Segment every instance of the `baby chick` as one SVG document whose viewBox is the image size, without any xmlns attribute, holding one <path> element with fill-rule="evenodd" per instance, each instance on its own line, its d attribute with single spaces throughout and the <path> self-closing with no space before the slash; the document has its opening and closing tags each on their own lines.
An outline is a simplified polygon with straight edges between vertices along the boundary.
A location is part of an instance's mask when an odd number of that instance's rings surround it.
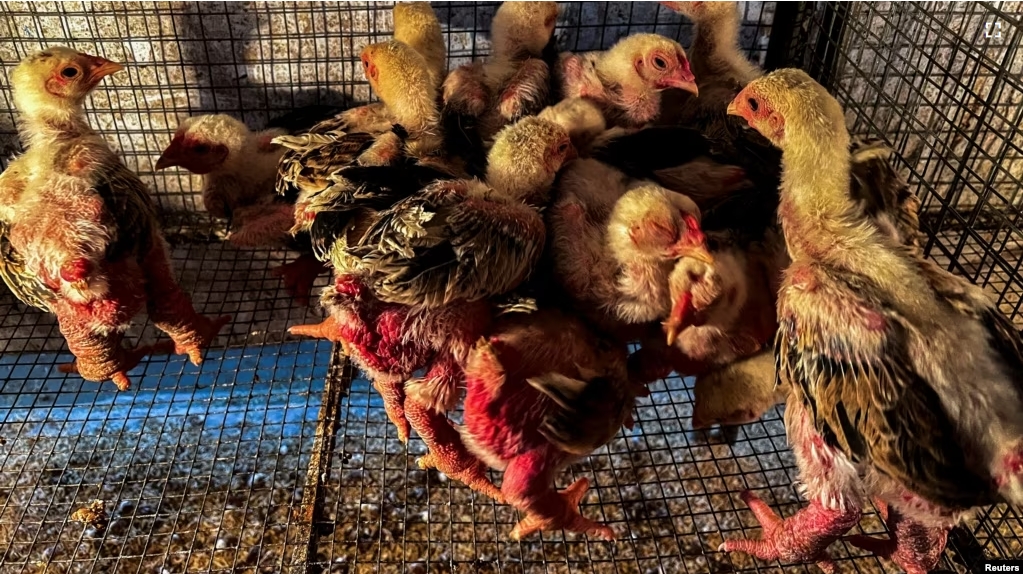
<svg viewBox="0 0 1023 574">
<path fill-rule="evenodd" d="M 783 173 L 779 214 L 791 260 L 778 297 L 779 332 L 776 343 L 780 379 L 792 387 L 784 417 L 810 505 L 784 521 L 751 493 L 743 496 L 765 529 L 762 540 L 728 540 L 722 547 L 728 551 L 742 551 L 766 559 L 816 561 L 831 569 L 825 548 L 858 521 L 866 495 L 888 503 L 891 539 L 874 541 L 870 548 L 910 572 L 925 572 L 935 566 L 949 529 L 975 507 L 998 502 L 1023 503 L 1023 341 L 1016 329 L 983 290 L 925 260 L 866 219 L 852 196 L 850 140 L 841 106 L 827 91 L 799 69 L 778 70 L 748 84 L 729 105 L 728 113 L 738 115 L 782 150 Z"/>
<path fill-rule="evenodd" d="M 322 324 L 291 327 L 292 334 L 322 337 L 341 342 L 382 393 L 388 413 L 403 438 L 414 428 L 431 452 L 420 460 L 421 467 L 433 467 L 487 495 L 501 499 L 501 494 L 486 477 L 485 466 L 465 450 L 444 413 L 455 405 L 467 354 L 475 342 L 487 332 L 496 309 L 488 297 L 515 288 L 535 264 L 544 243 L 544 225 L 535 207 L 541 206 L 570 148 L 566 131 L 539 118 L 527 118 L 501 131 L 490 153 L 487 186 L 473 180 L 440 180 L 377 216 L 372 205 L 366 208 L 370 231 L 359 233 L 360 224 L 325 227 L 313 226 L 314 240 L 342 274 L 333 289 L 324 293 L 324 303 L 330 315 Z M 476 259 L 481 252 L 492 256 L 486 261 Z M 417 221 L 427 213 L 433 214 L 428 221 Z M 323 211 L 315 218 L 327 217 L 330 211 Z M 364 198 L 352 197 L 356 206 Z M 338 204 L 349 202 L 339 195 Z"/>
<path fill-rule="evenodd" d="M 704 429 L 716 424 L 723 426 L 738 425 L 756 421 L 770 408 L 785 401 L 789 388 L 785 385 L 776 385 L 775 357 L 772 350 L 766 350 L 718 368 L 696 378 L 694 390 L 694 405 L 691 425 L 693 429 Z"/>
<path fill-rule="evenodd" d="M 527 115 L 534 115 L 547 105 L 549 96 L 550 65 L 541 58 L 552 37 L 558 13 L 557 2 L 504 2 L 497 11 L 492 22 L 492 54 L 486 63 L 474 62 L 452 71 L 444 81 L 443 98 L 447 126 L 458 126 L 467 131 L 478 131 L 481 142 L 488 144 L 502 127 Z"/>
<path fill-rule="evenodd" d="M 632 410 L 636 394 L 626 375 L 625 345 L 600 340 L 580 319 L 553 309 L 542 309 L 534 313 L 510 315 L 496 324 L 489 337 L 480 341 L 471 351 L 465 371 L 467 390 L 461 434 L 468 448 L 492 467 L 505 471 L 501 491 L 505 499 L 525 514 L 510 535 L 517 541 L 535 532 L 560 529 L 591 534 L 610 540 L 614 538 L 613 529 L 583 517 L 577 508 L 589 485 L 583 477 L 559 493 L 552 486 L 556 475 L 562 468 L 611 440 Z M 588 392 L 585 412 L 566 413 L 573 426 L 584 426 L 592 435 L 587 448 L 576 452 L 564 451 L 549 437 L 560 428 L 548 425 L 565 406 L 559 403 L 562 393 L 569 392 L 568 403 L 579 404 L 581 394 Z M 572 428 L 569 433 L 578 435 L 578 429 Z"/>
<path fill-rule="evenodd" d="M 225 316 L 212 320 L 198 314 L 173 277 L 166 245 L 156 223 L 156 207 L 140 179 L 125 167 L 103 139 L 88 124 L 81 104 L 103 78 L 124 68 L 120 64 L 57 45 L 27 57 L 10 73 L 15 103 L 21 113 L 19 130 L 28 151 L 15 161 L 15 167 L 4 174 L 0 196 L 17 200 L 6 209 L 5 279 L 13 272 L 22 276 L 11 286 L 16 294 L 30 290 L 34 296 L 26 298 L 29 303 L 45 302 L 45 308 L 55 314 L 76 362 L 62 369 L 95 381 L 112 380 L 121 390 L 130 387 L 127 374 L 150 349 L 126 350 L 121 343 L 129 321 L 145 307 L 154 324 L 173 338 L 175 352 L 187 354 L 194 364 L 201 364 L 203 351 L 231 317 Z"/>
<path fill-rule="evenodd" d="M 656 34 L 640 33 L 624 37 L 606 52 L 576 55 L 567 53 L 559 56 L 556 77 L 563 98 L 584 97 L 601 104 L 608 126 L 640 127 L 656 119 L 661 111 L 662 91 L 671 88 L 679 89 L 696 95 L 699 91 L 685 51 L 677 42 Z"/>
</svg>

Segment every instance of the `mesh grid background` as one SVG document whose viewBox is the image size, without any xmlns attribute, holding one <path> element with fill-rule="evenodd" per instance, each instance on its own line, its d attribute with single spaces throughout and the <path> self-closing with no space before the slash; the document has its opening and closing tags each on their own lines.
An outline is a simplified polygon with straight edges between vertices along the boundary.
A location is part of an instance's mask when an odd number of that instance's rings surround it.
<svg viewBox="0 0 1023 574">
<path fill-rule="evenodd" d="M 150 187 L 162 210 L 180 282 L 204 314 L 234 313 L 235 321 L 198 369 L 177 358 L 151 357 L 133 372 L 135 387 L 124 394 L 57 373 L 55 364 L 71 360 L 53 320 L 0 292 L 0 560 L 0 574 L 30 572 L 670 572 L 814 571 L 814 567 L 763 563 L 715 552 L 724 537 L 755 533 L 757 524 L 736 494 L 751 488 L 786 516 L 799 508 L 794 460 L 786 447 L 780 409 L 725 435 L 690 431 L 692 383 L 675 377 L 658 383 L 636 411 L 637 427 L 563 474 L 560 488 L 582 475 L 592 479 L 582 513 L 608 522 L 620 536 L 615 545 L 554 533 L 516 543 L 506 538 L 518 515 L 414 464 L 424 447 L 414 438 L 406 452 L 387 421 L 380 399 L 327 345 L 286 338 L 285 326 L 317 319 L 319 310 L 295 305 L 268 271 L 294 253 L 236 250 L 222 243 L 223 226 L 201 215 L 197 179 L 184 172 L 153 172 L 155 161 L 180 118 L 199 113 L 229 112 L 254 127 L 299 105 L 366 101 L 371 94 L 355 63 L 361 46 L 390 37 L 390 5 L 383 3 L 0 2 L 0 61 L 8 71 L 22 56 L 55 42 L 130 64 L 126 71 L 104 81 L 87 104 L 90 120 Z M 787 55 L 829 84 L 847 108 L 854 131 L 888 137 L 925 204 L 929 254 L 1001 295 L 1004 311 L 1016 314 L 1019 303 L 1018 193 L 1021 176 L 1020 2 L 989 4 L 804 3 L 784 13 L 797 21 Z M 626 33 L 655 31 L 690 44 L 691 25 L 655 3 L 564 3 L 556 32 L 563 50 L 605 49 Z M 954 532 L 942 568 L 962 572 L 982 556 L 1023 557 L 1021 518 L 1013 508 L 996 507 Z M 434 3 L 448 41 L 450 68 L 488 53 L 487 31 L 497 3 Z M 772 29 L 783 29 L 781 4 L 744 2 L 743 47 L 756 62 L 767 62 Z M 0 163 L 19 149 L 5 73 L 0 80 Z M 839 542 L 832 548 L 842 572 L 886 572 L 892 567 Z M 110 517 L 105 529 L 68 520 L 70 513 L 99 499 Z M 151 341 L 153 328 L 142 321 L 130 332 L 136 341 Z M 984 37 L 985 24 L 1001 23 L 1002 44 Z M 868 534 L 884 531 L 875 515 L 860 522 Z"/>
</svg>

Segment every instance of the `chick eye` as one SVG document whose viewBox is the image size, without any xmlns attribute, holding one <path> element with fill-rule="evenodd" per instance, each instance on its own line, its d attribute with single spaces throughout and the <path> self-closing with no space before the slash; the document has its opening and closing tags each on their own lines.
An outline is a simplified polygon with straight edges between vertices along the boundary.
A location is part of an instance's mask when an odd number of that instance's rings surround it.
<svg viewBox="0 0 1023 574">
<path fill-rule="evenodd" d="M 205 144 L 201 144 L 194 147 L 193 150 L 196 154 L 203 155 L 207 154 L 210 150 L 209 146 Z"/>
<path fill-rule="evenodd" d="M 77 76 L 79 72 L 79 70 L 73 67 L 68 67 L 61 70 L 61 75 L 66 78 L 73 78 Z"/>
<path fill-rule="evenodd" d="M 566 152 L 568 148 L 568 143 L 566 142 L 562 142 L 557 148 L 557 152 L 558 154 L 562 154 Z"/>
<path fill-rule="evenodd" d="M 748 104 L 751 110 L 754 112 L 758 111 L 759 105 L 757 100 L 753 98 L 748 98 Z"/>
<path fill-rule="evenodd" d="M 659 56 L 655 56 L 653 60 L 654 65 L 657 70 L 663 70 L 668 66 L 665 60 Z"/>
</svg>

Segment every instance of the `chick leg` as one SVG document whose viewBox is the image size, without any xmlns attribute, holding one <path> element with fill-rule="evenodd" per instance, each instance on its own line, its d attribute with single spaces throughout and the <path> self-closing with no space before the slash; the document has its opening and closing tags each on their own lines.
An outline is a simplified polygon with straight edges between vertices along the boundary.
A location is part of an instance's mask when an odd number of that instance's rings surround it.
<svg viewBox="0 0 1023 574">
<path fill-rule="evenodd" d="M 816 562 L 823 571 L 829 574 L 836 570 L 826 550 L 829 545 L 858 523 L 861 513 L 858 508 L 839 509 L 835 510 L 826 508 L 817 500 L 812 500 L 809 505 L 787 519 L 782 519 L 763 501 L 750 492 L 745 490 L 741 496 L 761 524 L 763 531 L 763 539 L 727 540 L 718 549 L 727 552 L 743 552 L 764 560 L 779 560 L 787 562 Z"/>
<path fill-rule="evenodd" d="M 316 279 L 328 269 L 310 253 L 303 253 L 294 261 L 280 266 L 272 270 L 273 275 L 281 277 L 287 292 L 301 305 L 308 305 L 311 292 Z"/>
<path fill-rule="evenodd" d="M 419 403 L 411 397 L 406 397 L 404 407 L 406 416 L 411 426 L 427 445 L 428 454 L 418 459 L 417 463 L 421 469 L 435 468 L 451 478 L 460 481 L 476 491 L 486 495 L 499 502 L 505 502 L 501 491 L 487 478 L 487 467 L 466 449 L 457 431 L 453 428 L 445 415 Z"/>
<path fill-rule="evenodd" d="M 60 329 L 66 340 L 70 351 L 76 358 L 74 362 L 57 367 L 63 373 L 77 373 L 87 380 L 98 382 L 110 380 L 122 391 L 131 387 L 127 372 L 136 366 L 147 353 L 158 349 L 159 345 L 131 350 L 125 349 L 122 344 L 125 329 L 132 318 L 145 304 L 142 273 L 140 268 L 131 258 L 116 262 L 111 262 L 109 272 L 118 279 L 112 282 L 106 297 L 86 303 L 75 303 L 65 300 L 58 301 L 53 307 Z M 171 351 L 165 347 L 164 352 Z"/>
<path fill-rule="evenodd" d="M 131 382 L 127 373 L 141 362 L 144 357 L 153 354 L 169 354 L 174 351 L 173 342 L 169 341 L 143 346 L 133 349 L 125 349 L 121 344 L 122 335 L 118 333 L 113 336 L 102 336 L 94 333 L 86 337 L 75 338 L 74 345 L 69 338 L 69 348 L 76 358 L 72 363 L 59 365 L 58 370 L 63 373 L 78 374 L 87 380 L 98 382 L 110 380 L 122 391 L 130 389 Z"/>
<path fill-rule="evenodd" d="M 167 333 L 175 343 L 175 353 L 186 354 L 194 365 L 202 364 L 202 354 L 219 332 L 231 319 L 231 315 L 224 315 L 215 319 L 211 319 L 197 313 L 188 297 L 181 289 L 174 278 L 170 266 L 166 246 L 161 237 L 154 237 L 152 247 L 141 263 L 146 279 L 146 288 L 149 317 L 159 329 Z"/>
<path fill-rule="evenodd" d="M 404 378 L 385 375 L 372 376 L 372 384 L 383 400 L 385 412 L 396 428 L 399 440 L 404 444 L 408 443 L 411 428 L 405 413 L 405 403 Z"/>
<path fill-rule="evenodd" d="M 614 531 L 606 525 L 587 519 L 580 514 L 578 507 L 589 486 L 587 478 L 581 478 L 559 493 L 553 488 L 554 470 L 560 466 L 546 448 L 541 447 L 522 454 L 511 461 L 505 470 L 502 490 L 509 502 L 525 513 L 525 517 L 512 529 L 511 538 L 517 541 L 536 532 L 562 529 L 600 537 L 605 540 L 614 540 Z"/>
<path fill-rule="evenodd" d="M 881 539 L 863 535 L 853 535 L 845 538 L 848 542 L 877 556 L 889 559 L 909 574 L 926 574 L 937 566 L 946 545 L 949 528 L 941 527 L 927 527 L 904 516 L 897 509 L 890 509 L 883 501 L 875 501 L 882 517 L 889 531 L 889 539 Z"/>
<path fill-rule="evenodd" d="M 498 110 L 502 117 L 508 121 L 515 121 L 527 115 L 535 115 L 547 105 L 549 86 L 549 68 L 543 60 L 531 58 L 523 62 L 519 68 L 509 80 L 506 87 L 500 94 Z"/>
<path fill-rule="evenodd" d="M 254 248 L 270 246 L 280 246 L 284 244 L 289 235 L 289 230 L 295 224 L 294 206 L 282 203 L 271 203 L 267 202 L 236 209 L 233 213 L 232 229 L 227 239 L 233 246 L 243 248 Z"/>
</svg>

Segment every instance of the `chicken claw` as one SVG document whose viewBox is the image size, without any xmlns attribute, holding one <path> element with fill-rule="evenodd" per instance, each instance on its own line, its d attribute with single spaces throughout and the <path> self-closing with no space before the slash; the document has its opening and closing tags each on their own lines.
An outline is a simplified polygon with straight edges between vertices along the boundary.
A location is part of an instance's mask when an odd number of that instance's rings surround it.
<svg viewBox="0 0 1023 574">
<path fill-rule="evenodd" d="M 762 500 L 749 491 L 744 491 L 740 496 L 755 515 L 763 530 L 763 536 L 760 540 L 752 539 L 727 540 L 719 546 L 719 551 L 730 552 L 742 552 L 764 560 L 779 560 L 787 562 L 815 562 L 827 574 L 835 573 L 835 565 L 825 549 L 858 522 L 861 515 L 860 509 L 834 510 L 828 509 L 815 500 L 788 519 L 782 519 Z"/>
<path fill-rule="evenodd" d="M 580 514 L 578 508 L 582 499 L 589 487 L 589 480 L 584 477 L 578 479 L 570 486 L 557 494 L 564 502 L 564 512 L 559 516 L 542 516 L 530 512 L 515 526 L 510 535 L 512 539 L 518 541 L 536 532 L 560 529 L 583 533 L 590 536 L 596 536 L 608 541 L 614 541 L 615 533 L 609 526 L 587 519 Z"/>
<path fill-rule="evenodd" d="M 416 460 L 418 467 L 424 470 L 435 469 L 443 473 L 448 477 L 463 483 L 473 490 L 489 497 L 500 503 L 505 503 L 504 498 L 500 491 L 489 479 L 486 475 L 487 467 L 478 461 L 467 461 L 461 457 L 451 457 L 432 451 Z M 461 466 L 467 462 L 467 466 Z"/>
<path fill-rule="evenodd" d="M 400 441 L 407 445 L 411 430 L 409 422 L 405 414 L 404 404 L 405 398 L 404 381 L 400 379 L 388 379 L 373 378 L 372 384 L 383 400 L 385 412 L 389 419 L 395 427 Z M 348 346 L 341 340 L 342 348 Z"/>
<path fill-rule="evenodd" d="M 881 539 L 863 535 L 852 535 L 845 538 L 850 544 L 884 558 L 891 560 L 908 574 L 926 574 L 936 567 L 944 550 L 949 529 L 940 527 L 928 527 L 907 518 L 896 510 L 890 510 L 883 501 L 875 500 L 879 512 L 889 531 L 889 539 Z"/>
<path fill-rule="evenodd" d="M 327 340 L 340 345 L 344 354 L 349 357 L 353 356 L 348 342 L 342 338 L 337 320 L 332 316 L 328 316 L 325 320 L 317 324 L 309 324 L 292 326 L 288 329 L 288 333 L 295 336 L 309 337 Z"/>
<path fill-rule="evenodd" d="M 408 398 L 404 405 L 407 420 L 427 445 L 429 453 L 417 460 L 418 466 L 423 470 L 432 468 L 444 473 L 448 477 L 462 482 L 474 490 L 492 498 L 500 503 L 504 503 L 505 497 L 497 487 L 487 478 L 487 467 L 465 448 L 458 433 L 453 428 L 445 415 L 421 404 L 412 398 Z"/>
<path fill-rule="evenodd" d="M 223 315 L 215 319 L 208 319 L 204 317 L 201 326 L 190 335 L 175 342 L 174 354 L 186 354 L 193 365 L 198 366 L 203 363 L 203 353 L 224 326 L 232 320 L 232 315 Z"/>
<path fill-rule="evenodd" d="M 169 354 L 174 351 L 174 345 L 172 341 L 163 341 L 152 345 L 147 345 L 132 349 L 123 351 L 123 359 L 118 366 L 118 370 L 108 375 L 99 375 L 99 366 L 87 360 L 76 359 L 72 362 L 58 365 L 58 371 L 65 374 L 78 374 L 89 380 L 110 380 L 117 386 L 118 390 L 125 391 L 130 389 L 131 383 L 127 373 L 138 365 L 146 355 Z"/>
<path fill-rule="evenodd" d="M 280 266 L 272 270 L 272 274 L 281 278 L 287 291 L 296 301 L 300 305 L 305 306 L 309 304 L 309 298 L 315 281 L 326 269 L 325 265 L 316 259 L 313 255 L 307 253 L 301 255 L 294 261 Z"/>
</svg>

